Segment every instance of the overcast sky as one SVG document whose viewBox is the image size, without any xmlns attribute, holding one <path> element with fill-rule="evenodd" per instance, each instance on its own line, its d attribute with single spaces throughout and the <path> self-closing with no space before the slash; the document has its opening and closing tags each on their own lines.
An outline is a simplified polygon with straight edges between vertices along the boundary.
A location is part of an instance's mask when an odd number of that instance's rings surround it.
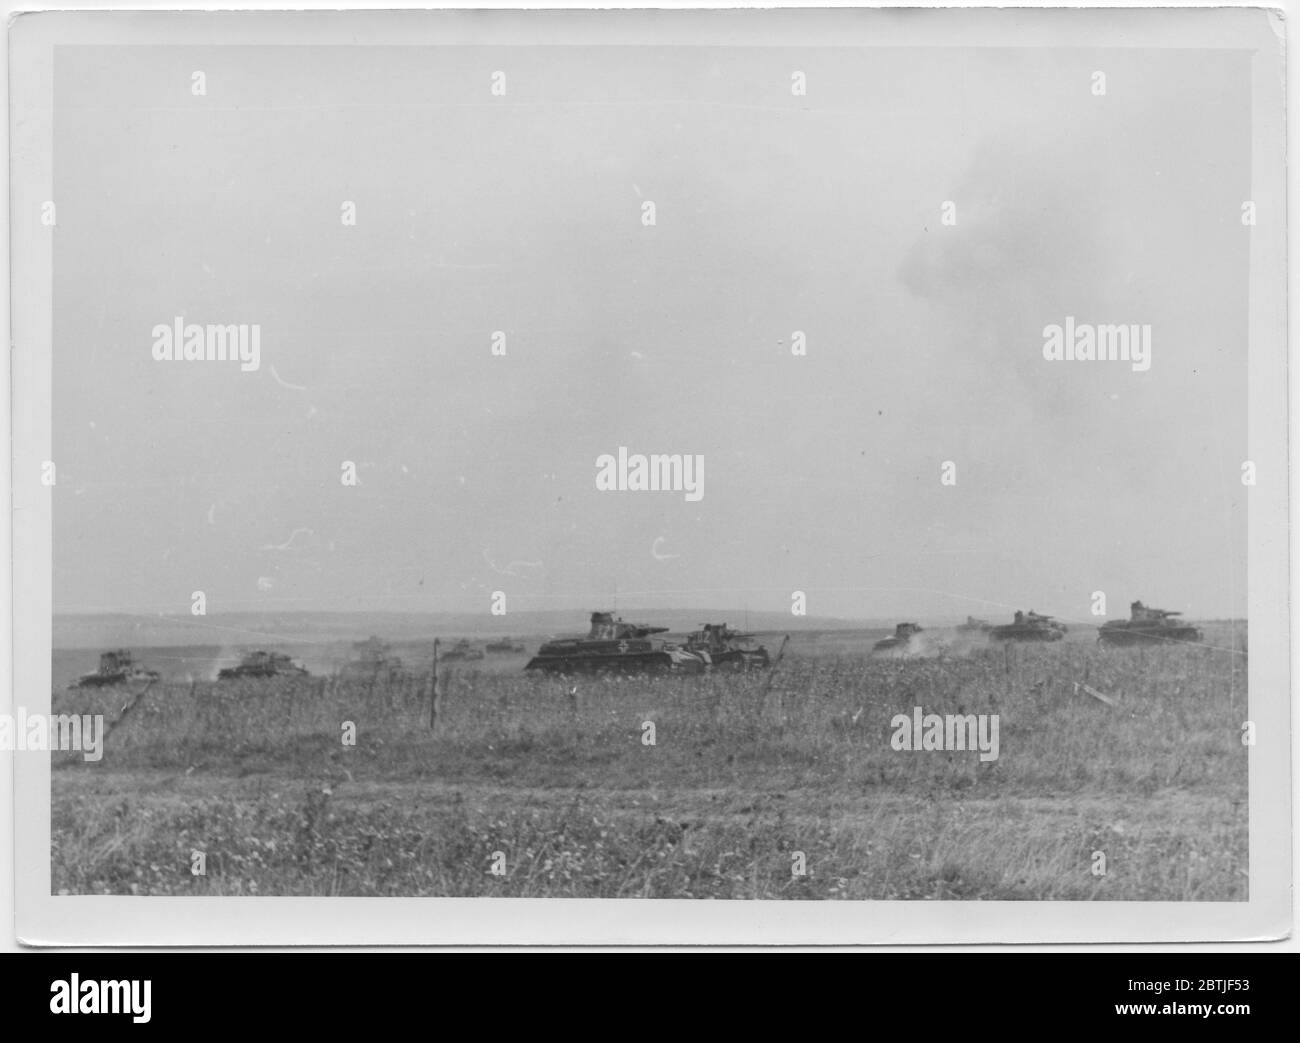
<svg viewBox="0 0 1300 1043">
<path fill-rule="evenodd" d="M 1136 598 L 1201 617 L 1244 614 L 1248 233 L 1239 220 L 1250 182 L 1249 56 L 1202 51 L 616 48 L 188 48 L 60 49 L 55 94 L 55 602 L 57 611 L 188 612 L 191 591 L 204 590 L 209 610 L 288 609 L 488 610 L 491 591 L 506 590 L 511 609 L 659 605 L 788 610 L 791 590 L 807 591 L 809 614 L 853 617 L 1003 616 L 1024 607 L 1085 620 L 1093 590 L 1106 591 L 1113 617 Z M 261 324 L 261 367 L 153 360 L 151 330 L 179 315 L 188 322 Z M 1081 323 L 1151 325 L 1152 365 L 1046 361 L 1042 329 L 1069 316 Z M 704 494 L 597 491 L 595 459 L 618 451 L 703 454 Z M 807 97 L 791 95 L 791 71 L 807 73 Z M 790 354 L 792 331 L 807 333 L 807 356 Z M 506 97 L 490 95 L 492 71 L 506 72 Z M 507 355 L 490 354 L 492 331 L 506 331 Z M 340 483 L 343 460 L 357 464 L 358 486 Z M 206 97 L 191 94 L 192 71 L 206 74 Z M 944 201 L 956 203 L 956 226 L 939 223 Z M 942 462 L 956 464 L 956 486 L 940 484 Z M 356 226 L 341 223 L 342 202 L 356 203 Z M 642 226 L 643 202 L 654 201 L 656 225 Z"/>
</svg>

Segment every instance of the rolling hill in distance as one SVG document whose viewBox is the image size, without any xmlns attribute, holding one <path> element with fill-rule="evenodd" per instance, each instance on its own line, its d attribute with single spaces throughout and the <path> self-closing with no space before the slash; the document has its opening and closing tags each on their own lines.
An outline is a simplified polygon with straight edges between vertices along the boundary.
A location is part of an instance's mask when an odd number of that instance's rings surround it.
<svg viewBox="0 0 1300 1043">
<path fill-rule="evenodd" d="M 287 612 L 216 613 L 207 615 L 56 614 L 53 620 L 53 647 L 59 649 L 126 647 L 172 647 L 197 645 L 254 645 L 276 643 L 355 641 L 374 635 L 396 643 L 449 638 L 540 637 L 585 635 L 590 614 L 571 611 L 520 611 L 497 617 L 485 613 Z M 892 629 L 896 620 L 853 620 L 752 611 L 734 610 L 656 610 L 628 608 L 615 613 L 629 621 L 668 627 L 671 633 L 680 634 L 697 629 L 702 622 L 721 622 L 760 633 L 785 632 Z"/>
</svg>

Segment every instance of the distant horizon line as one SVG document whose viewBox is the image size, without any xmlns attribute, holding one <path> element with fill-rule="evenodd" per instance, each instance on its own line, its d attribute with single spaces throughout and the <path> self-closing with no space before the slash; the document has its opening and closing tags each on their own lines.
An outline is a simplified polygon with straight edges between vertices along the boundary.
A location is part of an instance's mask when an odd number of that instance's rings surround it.
<svg viewBox="0 0 1300 1043">
<path fill-rule="evenodd" d="M 198 621 L 254 615 L 327 616 L 372 616 L 385 615 L 415 618 L 435 616 L 484 616 L 485 621 L 505 623 L 509 617 L 572 614 L 589 617 L 591 613 L 607 611 L 619 616 L 628 613 L 689 613 L 770 616 L 785 615 L 778 610 L 728 607 L 636 607 L 617 609 L 534 609 L 512 610 L 505 616 L 496 616 L 477 610 L 428 610 L 323 608 L 307 609 L 246 609 L 210 612 L 198 617 L 184 612 L 165 613 L 122 610 L 74 611 L 54 611 L 52 620 L 98 620 L 123 617 L 150 620 Z M 895 614 L 855 617 L 820 615 L 790 617 L 791 624 L 797 626 L 817 622 L 854 624 L 887 620 L 905 621 Z M 1248 616 L 1224 615 L 1192 616 L 1178 612 L 1187 618 L 1211 622 L 1248 622 Z M 910 621 L 951 618 L 942 614 L 913 613 Z M 1059 615 L 1050 617 L 1088 626 L 1092 620 Z M 969 618 L 992 622 L 982 617 L 966 615 L 950 617 L 962 622 Z M 1108 615 L 1094 618 L 1101 620 L 1121 617 Z"/>
</svg>

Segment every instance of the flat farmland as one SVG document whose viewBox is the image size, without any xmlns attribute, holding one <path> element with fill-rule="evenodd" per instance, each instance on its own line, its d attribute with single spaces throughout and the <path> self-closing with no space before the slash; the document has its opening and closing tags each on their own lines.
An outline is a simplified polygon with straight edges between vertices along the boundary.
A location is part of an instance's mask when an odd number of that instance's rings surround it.
<svg viewBox="0 0 1300 1043">
<path fill-rule="evenodd" d="M 431 729 L 428 657 L 394 679 L 325 677 L 215 683 L 203 650 L 165 650 L 177 663 L 135 703 L 136 689 L 82 690 L 64 686 L 94 664 L 94 655 L 55 653 L 55 713 L 103 713 L 110 729 L 101 761 L 88 763 L 75 751 L 53 755 L 52 884 L 55 893 L 183 895 L 527 896 L 766 899 L 1243 900 L 1247 897 L 1246 663 L 1244 626 L 1207 625 L 1205 644 L 1115 650 L 1076 635 L 1056 645 L 974 646 L 935 642 L 933 653 L 895 659 L 871 657 L 871 634 L 796 634 L 775 674 L 568 680 L 523 674 L 524 655 L 447 664 L 440 670 L 438 713 Z M 998 716 L 998 758 L 982 760 L 977 750 L 896 750 L 894 718 L 923 714 Z"/>
</svg>

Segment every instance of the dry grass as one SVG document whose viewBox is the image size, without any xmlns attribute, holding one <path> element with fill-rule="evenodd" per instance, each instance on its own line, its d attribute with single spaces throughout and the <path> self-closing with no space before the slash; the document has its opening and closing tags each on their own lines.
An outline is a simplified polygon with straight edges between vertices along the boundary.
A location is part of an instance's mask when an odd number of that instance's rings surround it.
<svg viewBox="0 0 1300 1043">
<path fill-rule="evenodd" d="M 255 682 L 156 686 L 110 737 L 100 764 L 58 754 L 54 774 L 53 887 L 70 893 L 440 895 L 623 897 L 1238 900 L 1246 898 L 1246 759 L 1238 728 L 1245 715 L 1245 657 L 1206 646 L 1104 651 L 1083 642 L 945 658 L 876 661 L 861 655 L 788 656 L 766 696 L 761 676 L 577 682 L 457 669 L 446 672 L 437 730 L 429 732 L 423 683 Z M 907 753 L 891 750 L 889 720 L 919 704 L 928 712 L 999 713 L 1001 759 L 982 765 L 975 753 Z M 124 692 L 57 693 L 55 711 L 119 714 Z M 1076 680 L 1120 700 L 1115 709 L 1074 690 Z M 207 853 L 207 876 L 189 873 L 194 849 Z M 340 742 L 345 721 L 357 725 L 356 747 Z M 1107 875 L 1091 874 L 1095 850 L 1106 853 Z M 794 852 L 806 856 L 807 876 L 791 876 Z M 656 746 L 641 742 L 646 721 L 655 722 Z M 505 875 L 488 872 L 496 851 L 504 855 Z"/>
</svg>

